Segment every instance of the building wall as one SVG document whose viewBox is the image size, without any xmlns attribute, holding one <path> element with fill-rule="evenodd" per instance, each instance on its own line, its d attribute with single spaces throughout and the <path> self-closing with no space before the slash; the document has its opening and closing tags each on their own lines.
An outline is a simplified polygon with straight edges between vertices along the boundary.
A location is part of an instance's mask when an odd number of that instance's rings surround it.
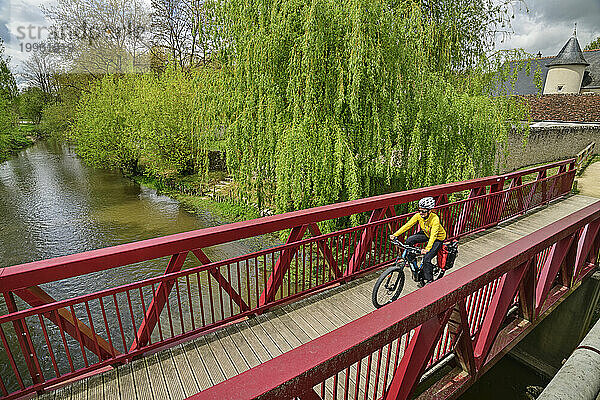
<svg viewBox="0 0 600 400">
<path fill-rule="evenodd" d="M 543 92 L 543 94 L 578 94 L 580 91 L 583 75 L 585 69 L 585 65 L 567 65 L 563 66 L 555 66 L 549 68 Z M 559 85 L 562 86 L 562 90 L 558 90 Z"/>
<path fill-rule="evenodd" d="M 523 138 L 514 133 L 509 138 L 505 146 L 500 150 L 499 161 L 500 172 L 506 172 L 527 166 L 542 163 L 556 161 L 568 158 L 573 157 L 592 142 L 596 142 L 596 148 L 600 147 L 600 126 L 566 126 L 564 127 L 540 127 L 532 128 L 527 143 L 523 146 Z M 509 152 L 506 156 L 504 153 L 505 150 Z"/>
</svg>

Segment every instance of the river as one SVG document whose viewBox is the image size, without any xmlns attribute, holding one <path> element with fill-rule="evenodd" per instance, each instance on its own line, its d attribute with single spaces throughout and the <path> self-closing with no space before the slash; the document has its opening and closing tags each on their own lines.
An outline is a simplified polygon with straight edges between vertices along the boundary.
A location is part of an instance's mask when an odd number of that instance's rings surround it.
<svg viewBox="0 0 600 400">
<path fill-rule="evenodd" d="M 119 172 L 92 168 L 86 165 L 68 145 L 42 140 L 0 165 L 0 267 L 4 267 L 107 247 L 222 224 L 222 220 L 207 212 L 190 213 L 175 200 L 123 177 Z M 169 258 L 163 258 L 40 285 L 54 299 L 61 300 L 110 288 L 163 274 Z M 242 240 L 204 249 L 208 257 L 213 260 L 227 259 L 276 245 L 278 241 L 270 236 Z M 0 373 L 8 387 L 15 388 L 16 384 L 4 351 L 0 355 Z M 31 326 L 33 340 L 43 348 L 41 331 Z M 11 343 L 15 337 L 11 326 L 3 325 Z M 188 257 L 183 269 L 199 263 L 192 257 Z M 43 360 L 43 371 L 51 373 L 52 367 L 48 360 Z M 64 357 L 58 360 L 61 370 L 69 367 Z M 0 313 L 8 312 L 5 302 L 0 299 Z M 17 297 L 17 303 L 20 309 L 29 307 Z M 49 325 L 50 335 L 58 335 L 57 329 Z M 16 361 L 21 370 L 25 368 L 21 359 Z M 18 353 L 18 344 L 10 343 L 13 350 Z M 117 325 L 116 318 L 111 317 L 110 325 Z M 135 301 L 133 307 L 140 306 Z"/>
<path fill-rule="evenodd" d="M 38 260 L 45 259 L 218 225 L 224 222 L 207 212 L 195 214 L 188 212 L 175 200 L 125 178 L 118 172 L 87 167 L 68 145 L 44 141 L 39 142 L 0 165 L 0 268 Z M 207 254 L 214 260 L 228 258 L 273 245 L 277 243 L 267 238 L 240 241 L 207 249 Z M 109 270 L 101 273 L 103 280 L 114 284 L 130 282 L 163 273 L 165 266 L 164 261 L 145 263 L 143 270 L 138 267 L 112 274 Z M 105 288 L 105 284 L 95 279 L 85 279 L 85 283 L 76 279 L 77 286 L 69 285 L 69 297 Z M 66 288 L 61 285 L 61 290 L 51 293 L 60 297 Z"/>
</svg>

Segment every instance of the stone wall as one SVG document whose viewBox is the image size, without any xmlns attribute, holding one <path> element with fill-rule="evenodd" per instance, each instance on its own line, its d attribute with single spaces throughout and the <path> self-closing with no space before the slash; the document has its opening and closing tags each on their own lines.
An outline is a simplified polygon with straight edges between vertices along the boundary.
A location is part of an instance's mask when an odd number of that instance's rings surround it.
<svg viewBox="0 0 600 400">
<path fill-rule="evenodd" d="M 551 162 L 573 157 L 592 142 L 596 142 L 596 149 L 600 148 L 600 126 L 561 126 L 559 127 L 540 127 L 532 128 L 527 142 L 524 147 L 522 139 L 515 134 L 509 137 L 505 148 L 501 150 L 508 150 L 507 156 L 499 155 L 500 165 L 500 173 L 512 171 L 527 166 L 542 163 Z"/>
</svg>

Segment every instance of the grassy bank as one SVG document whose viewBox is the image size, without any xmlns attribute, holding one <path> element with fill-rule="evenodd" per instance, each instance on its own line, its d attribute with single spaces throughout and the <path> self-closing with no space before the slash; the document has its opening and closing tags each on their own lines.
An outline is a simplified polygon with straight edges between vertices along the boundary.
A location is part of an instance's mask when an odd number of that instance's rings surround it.
<svg viewBox="0 0 600 400">
<path fill-rule="evenodd" d="M 234 200 L 219 202 L 213 200 L 209 197 L 192 193 L 197 189 L 198 183 L 188 177 L 171 179 L 168 186 L 155 178 L 137 175 L 130 178 L 142 185 L 156 189 L 157 191 L 175 199 L 181 203 L 189 212 L 196 214 L 207 211 L 217 216 L 227 222 L 232 222 L 243 221 L 253 219 L 260 217 L 258 210 L 248 205 L 238 202 Z M 214 179 L 209 178 L 208 183 L 214 185 L 217 181 Z"/>
<path fill-rule="evenodd" d="M 0 133 L 0 162 L 4 161 L 9 158 L 12 154 L 33 144 L 34 142 L 33 136 L 34 138 L 36 136 L 35 127 L 31 125 L 22 125 L 14 129 L 12 129 L 6 134 Z"/>
</svg>

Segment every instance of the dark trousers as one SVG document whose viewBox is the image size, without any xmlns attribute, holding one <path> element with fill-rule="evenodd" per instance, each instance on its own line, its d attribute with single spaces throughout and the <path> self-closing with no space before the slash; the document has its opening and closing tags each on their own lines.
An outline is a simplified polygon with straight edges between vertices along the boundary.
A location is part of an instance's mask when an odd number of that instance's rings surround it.
<svg viewBox="0 0 600 400">
<path fill-rule="evenodd" d="M 441 247 L 443 242 L 439 240 L 435 240 L 432 247 L 430 251 L 425 254 L 423 260 L 423 279 L 427 281 L 433 281 L 433 268 L 432 259 L 437 256 L 437 254 Z M 429 239 L 423 232 L 419 232 L 419 233 L 412 235 L 406 240 L 406 244 L 412 246 L 421 243 L 425 243 L 429 241 Z"/>
</svg>

